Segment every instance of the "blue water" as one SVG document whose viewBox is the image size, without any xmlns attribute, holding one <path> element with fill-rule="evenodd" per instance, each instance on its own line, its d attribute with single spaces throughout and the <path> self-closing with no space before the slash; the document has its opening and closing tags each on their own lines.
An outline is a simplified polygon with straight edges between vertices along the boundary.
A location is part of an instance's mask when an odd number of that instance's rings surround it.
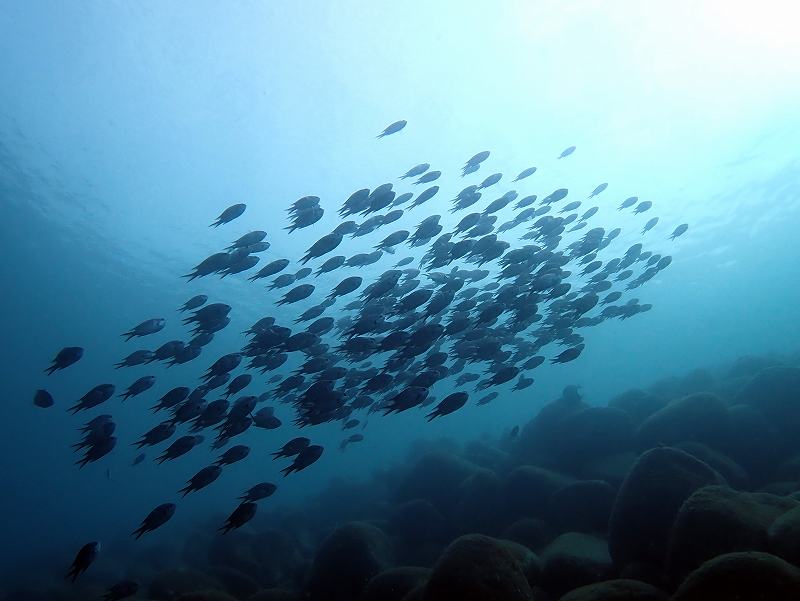
<svg viewBox="0 0 800 601">
<path fill-rule="evenodd" d="M 185 281 L 179 277 L 201 260 L 252 229 L 265 229 L 271 246 L 258 267 L 275 258 L 298 259 L 313 242 L 339 224 L 337 208 L 355 190 L 393 180 L 420 161 L 444 172 L 436 198 L 367 237 L 347 241 L 333 254 L 367 252 L 394 229 L 412 228 L 429 214 L 440 213 L 447 232 L 466 212 L 451 216 L 448 201 L 464 186 L 498 170 L 506 175 L 499 186 L 485 192 L 480 206 L 511 188 L 513 176 L 530 164 L 538 173 L 516 186 L 521 196 L 569 187 L 570 198 L 583 199 L 602 181 L 609 189 L 580 209 L 598 205 L 597 225 L 622 228 L 621 249 L 637 241 L 645 220 L 657 214 L 660 223 L 643 237 L 647 248 L 673 256 L 673 264 L 633 295 L 655 308 L 626 322 L 611 321 L 585 332 L 587 347 L 578 362 L 536 369 L 534 386 L 517 394 L 504 385 L 496 402 L 427 423 L 418 410 L 392 417 L 370 416 L 364 442 L 339 454 L 340 423 L 313 427 L 308 435 L 328 450 L 317 466 L 283 480 L 267 454 L 296 434 L 289 406 L 278 405 L 281 430 L 247 432 L 240 440 L 254 449 L 249 459 L 226 470 L 219 483 L 182 501 L 170 526 L 151 535 L 150 543 L 171 541 L 192 524 L 230 512 L 233 497 L 263 478 L 279 482 L 275 505 L 297 505 L 335 478 L 362 478 L 398 460 L 416 438 L 468 440 L 520 425 L 569 383 L 583 384 L 587 402 L 601 404 L 618 392 L 702 366 L 716 366 L 742 355 L 792 352 L 800 339 L 797 223 L 800 215 L 800 114 L 800 50 L 783 24 L 761 37 L 743 25 L 755 17 L 710 6 L 694 17 L 688 4 L 660 11 L 648 5 L 542 2 L 404 3 L 71 3 L 38 1 L 0 5 L 0 275 L 4 341 L 0 345 L 0 378 L 5 398 L 0 436 L 4 493 L 0 499 L 0 556 L 4 569 L 34 563 L 57 575 L 86 540 L 124 540 L 152 507 L 169 499 L 210 458 L 207 448 L 174 462 L 127 467 L 136 453 L 128 444 L 161 420 L 145 409 L 169 387 L 193 384 L 211 361 L 244 345 L 241 332 L 262 315 L 293 317 L 316 302 L 310 300 L 275 311 L 272 304 L 285 290 L 270 292 L 241 275 Z M 156 346 L 149 338 L 125 343 L 119 334 L 150 316 L 168 319 L 156 343 L 187 337 L 176 308 L 200 292 L 233 306 L 232 322 L 194 362 L 167 370 L 157 364 L 115 371 L 110 365 L 134 350 Z M 109 401 L 120 443 L 109 457 L 78 471 L 70 447 L 87 415 L 70 416 L 64 409 L 93 385 L 109 381 L 121 392 L 134 378 L 151 373 L 159 378 L 155 390 L 127 402 Z M 319 195 L 326 216 L 313 226 L 288 235 L 285 209 L 297 197 Z M 340 270 L 312 281 L 322 291 L 355 272 L 369 282 L 409 252 L 404 248 L 363 270 Z M 48 378 L 42 372 L 58 349 L 69 344 L 87 347 L 80 364 Z M 223 208 L 236 202 L 248 203 L 245 216 L 216 230 L 206 227 Z M 493 153 L 479 173 L 462 180 L 458 171 L 467 158 L 486 148 Z M 634 195 L 655 203 L 642 217 L 615 211 L 621 199 Z M 33 392 L 43 386 L 53 393 L 57 405 L 48 411 L 32 406 Z M 401 133 L 376 141 L 375 135 L 397 118 L 409 121 Z M 671 243 L 670 231 L 689 222 L 689 233 Z M 250 392 L 266 391 L 266 378 L 256 377 Z M 555 160 L 568 145 L 578 146 L 572 157 Z M 512 217 L 511 205 L 499 213 L 498 225 Z"/>
</svg>

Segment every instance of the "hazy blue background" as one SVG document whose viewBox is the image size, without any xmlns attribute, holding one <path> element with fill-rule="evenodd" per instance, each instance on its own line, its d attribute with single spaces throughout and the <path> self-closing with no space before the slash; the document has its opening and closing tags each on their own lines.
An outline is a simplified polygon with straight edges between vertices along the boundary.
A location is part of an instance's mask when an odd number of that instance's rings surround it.
<svg viewBox="0 0 800 601">
<path fill-rule="evenodd" d="M 600 403 L 615 393 L 662 377 L 747 354 L 795 349 L 800 338 L 800 280 L 797 267 L 800 184 L 800 48 L 795 29 L 800 12 L 778 1 L 741 9 L 736 2 L 675 2 L 661 8 L 639 2 L 5 2 L 0 2 L 0 270 L 3 341 L 0 345 L 0 379 L 5 393 L 0 445 L 2 564 L 55 551 L 62 559 L 87 540 L 127 535 L 152 506 L 165 501 L 209 458 L 205 452 L 172 464 L 124 469 L 135 453 L 128 443 L 159 420 L 144 411 L 156 394 L 112 405 L 120 441 L 114 456 L 78 472 L 69 446 L 85 416 L 71 417 L 63 410 L 93 385 L 109 380 L 120 389 L 147 372 L 159 375 L 158 393 L 193 380 L 216 357 L 241 347 L 240 332 L 260 316 L 273 313 L 270 293 L 239 276 L 183 284 L 178 275 L 250 229 L 267 229 L 272 246 L 266 258 L 298 258 L 311 243 L 336 225 L 336 209 L 353 190 L 390 181 L 418 162 L 429 162 L 446 173 L 437 199 L 403 219 L 406 228 L 433 212 L 442 213 L 463 183 L 456 171 L 475 151 L 493 151 L 480 175 L 502 170 L 507 180 L 487 201 L 509 189 L 512 176 L 531 164 L 540 169 L 519 191 L 543 195 L 563 185 L 578 199 L 608 180 L 597 222 L 624 227 L 630 244 L 649 215 L 661 216 L 646 246 L 674 255 L 674 264 L 636 294 L 655 309 L 629 322 L 614 322 L 587 333 L 587 350 L 575 364 L 538 370 L 534 387 L 486 407 L 472 407 L 423 427 L 420 413 L 371 421 L 364 445 L 343 455 L 332 451 L 313 469 L 283 481 L 276 503 L 299 500 L 335 474 L 363 475 L 396 457 L 414 435 L 473 437 L 486 431 L 497 433 L 525 420 L 569 382 L 582 383 L 589 401 Z M 113 372 L 109 364 L 152 341 L 124 344 L 118 334 L 148 317 L 165 316 L 169 325 L 158 341 L 185 336 L 173 309 L 198 292 L 234 305 L 233 322 L 196 362 L 167 372 L 143 367 Z M 230 508 L 233 496 L 257 480 L 275 478 L 278 468 L 264 456 L 294 434 L 288 428 L 244 436 L 255 448 L 249 460 L 226 471 L 219 484 L 181 503 L 174 523 Z M 326 218 L 312 228 L 285 236 L 285 206 L 307 193 L 321 196 Z M 47 379 L 41 372 L 57 349 L 74 343 L 88 348 L 80 365 Z M 621 199 L 634 194 L 655 203 L 651 214 L 635 218 L 613 211 Z M 232 202 L 248 202 L 246 217 L 215 231 L 205 226 Z M 33 391 L 45 384 L 56 397 L 57 407 L 45 412 L 30 405 Z M 402 117 L 410 123 L 401 134 L 378 142 L 373 137 L 387 124 Z M 349 243 L 345 254 L 368 250 L 395 227 Z M 311 431 L 332 447 L 341 438 L 336 425 Z M 689 234 L 672 245 L 666 237 L 680 222 L 690 222 Z M 575 143 L 575 155 L 556 162 L 560 150 Z"/>
</svg>

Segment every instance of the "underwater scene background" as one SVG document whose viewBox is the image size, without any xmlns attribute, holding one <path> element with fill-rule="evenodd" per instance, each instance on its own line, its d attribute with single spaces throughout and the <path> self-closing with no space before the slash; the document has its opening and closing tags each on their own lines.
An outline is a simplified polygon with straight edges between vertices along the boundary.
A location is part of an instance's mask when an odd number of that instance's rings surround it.
<svg viewBox="0 0 800 601">
<path fill-rule="evenodd" d="M 800 279 L 797 264 L 800 193 L 800 46 L 794 29 L 800 10 L 787 3 L 727 3 L 389 2 L 35 2 L 0 3 L 0 273 L 3 328 L 0 368 L 5 400 L 1 430 L 0 599 L 243 599 L 265 600 L 665 599 L 800 599 L 800 407 Z M 239 444 L 250 449 L 245 458 L 206 472 L 212 481 L 181 497 L 189 479 Z M 172 355 L 128 357 L 174 340 L 186 344 L 185 362 Z M 184 455 L 156 462 L 176 439 L 202 435 Z M 85 349 L 73 364 L 45 373 L 65 346 Z M 163 422 L 169 436 L 140 450 L 133 444 Z M 218 420 L 190 426 L 230 389 Z M 151 412 L 163 394 L 186 386 L 176 405 Z M 309 440 L 279 460 L 271 456 L 298 436 Z M 274 485 L 261 499 L 239 499 L 258 483 Z M 214 228 L 209 225 L 239 202 L 245 210 Z M 83 396 L 101 383 L 115 386 L 109 398 Z M 198 294 L 208 296 L 197 313 L 179 310 Z M 158 506 L 175 503 L 162 523 L 148 514 Z M 190 279 L 208 257 L 220 268 Z M 100 430 L 84 426 L 99 415 L 112 416 Z M 348 263 L 320 269 L 334 255 Z M 204 317 L 202 306 L 228 305 Z"/>
</svg>

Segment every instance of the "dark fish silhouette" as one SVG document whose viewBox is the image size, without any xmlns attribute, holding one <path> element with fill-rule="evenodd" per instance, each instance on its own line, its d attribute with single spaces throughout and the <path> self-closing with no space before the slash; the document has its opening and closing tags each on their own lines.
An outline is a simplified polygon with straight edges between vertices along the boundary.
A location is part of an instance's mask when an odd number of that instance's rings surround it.
<svg viewBox="0 0 800 601">
<path fill-rule="evenodd" d="M 404 175 L 400 176 L 400 179 L 404 179 L 408 178 L 415 177 L 424 173 L 430 168 L 430 164 L 426 163 L 422 163 L 415 166 L 408 170 Z"/>
<path fill-rule="evenodd" d="M 255 516 L 257 509 L 257 505 L 253 502 L 249 501 L 245 501 L 238 506 L 226 520 L 225 524 L 218 530 L 223 534 L 227 534 L 231 530 L 239 528 L 251 520 Z"/>
<path fill-rule="evenodd" d="M 190 478 L 186 486 L 179 491 L 184 497 L 191 492 L 198 491 L 212 483 L 222 474 L 222 468 L 218 465 L 211 465 L 202 469 Z"/>
<path fill-rule="evenodd" d="M 381 138 L 398 132 L 402 130 L 407 124 L 407 120 L 400 120 L 391 124 L 384 129 L 376 138 Z"/>
<path fill-rule="evenodd" d="M 537 168 L 535 167 L 529 167 L 520 172 L 512 182 L 516 182 L 526 178 L 532 175 L 536 172 Z"/>
<path fill-rule="evenodd" d="M 59 351 L 52 361 L 52 365 L 45 370 L 48 375 L 52 375 L 55 371 L 67 368 L 81 359 L 84 353 L 84 349 L 81 347 L 65 347 Z"/>
<path fill-rule="evenodd" d="M 66 577 L 74 583 L 79 576 L 85 572 L 94 561 L 99 553 L 100 549 L 100 542 L 89 542 L 80 549 L 71 565 Z"/>
<path fill-rule="evenodd" d="M 156 333 L 162 330 L 166 324 L 166 320 L 162 318 L 152 318 L 154 319 L 149 319 L 141 323 L 122 335 L 128 341 L 135 337 L 140 337 Z"/>
<path fill-rule="evenodd" d="M 565 158 L 566 157 L 570 155 L 576 150 L 576 146 L 569 146 L 569 147 L 563 150 L 558 158 L 559 159 Z"/>
<path fill-rule="evenodd" d="M 682 224 L 678 226 L 677 226 L 673 232 L 670 236 L 670 240 L 673 240 L 685 233 L 688 229 L 688 224 Z"/>
<path fill-rule="evenodd" d="M 41 408 L 48 408 L 54 406 L 54 400 L 52 396 L 48 391 L 43 389 L 40 389 L 36 391 L 33 402 L 34 405 Z"/>
<path fill-rule="evenodd" d="M 132 534 L 136 540 L 143 535 L 156 529 L 162 526 L 172 518 L 177 506 L 173 503 L 164 503 L 155 508 L 142 520 L 141 524 Z"/>
<path fill-rule="evenodd" d="M 263 482 L 253 486 L 240 496 L 238 500 L 253 502 L 267 498 L 273 495 L 278 488 L 275 484 L 268 482 Z"/>
<path fill-rule="evenodd" d="M 284 476 L 287 476 L 292 473 L 300 471 L 308 467 L 317 461 L 321 456 L 324 450 L 322 446 L 318 445 L 310 445 L 305 447 L 299 452 L 290 466 L 281 470 Z"/>
<path fill-rule="evenodd" d="M 225 209 L 209 227 L 218 227 L 235 219 L 242 215 L 246 209 L 246 204 L 235 204 Z"/>
<path fill-rule="evenodd" d="M 590 199 L 597 195 L 601 193 L 608 187 L 608 183 L 602 183 L 596 187 L 589 196 L 588 198 Z"/>
<path fill-rule="evenodd" d="M 464 406 L 468 399 L 468 394 L 465 392 L 456 392 L 445 397 L 427 417 L 429 422 L 438 417 L 450 414 Z"/>
<path fill-rule="evenodd" d="M 278 451 L 272 454 L 274 459 L 286 457 L 292 457 L 297 455 L 304 449 L 310 445 L 310 439 L 305 437 L 297 437 L 284 444 Z"/>
</svg>

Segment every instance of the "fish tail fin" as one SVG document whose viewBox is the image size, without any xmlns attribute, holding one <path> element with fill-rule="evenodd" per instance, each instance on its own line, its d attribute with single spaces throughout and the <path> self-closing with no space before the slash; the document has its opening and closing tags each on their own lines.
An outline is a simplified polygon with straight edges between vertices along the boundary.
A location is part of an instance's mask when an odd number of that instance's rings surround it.
<svg viewBox="0 0 800 601">
<path fill-rule="evenodd" d="M 49 367 L 44 370 L 48 375 L 52 375 L 58 368 L 56 364 L 53 365 Z"/>
</svg>

